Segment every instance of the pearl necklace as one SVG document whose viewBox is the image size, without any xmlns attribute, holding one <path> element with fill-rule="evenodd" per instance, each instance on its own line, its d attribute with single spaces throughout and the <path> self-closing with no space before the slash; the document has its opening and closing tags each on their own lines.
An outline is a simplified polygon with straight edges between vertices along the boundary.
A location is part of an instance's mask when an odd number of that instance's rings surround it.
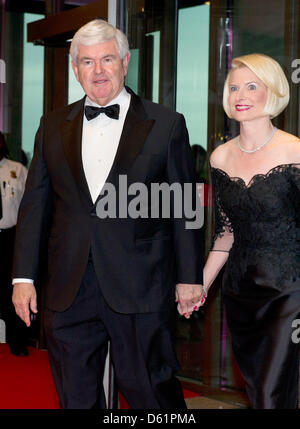
<svg viewBox="0 0 300 429">
<path fill-rule="evenodd" d="M 242 152 L 249 153 L 254 153 L 259 150 L 261 149 L 271 140 L 275 133 L 277 129 L 276 127 L 273 127 L 273 130 L 271 135 L 263 144 L 252 150 L 247 150 L 242 147 L 240 141 L 240 136 L 238 136 L 238 140 L 237 141 L 239 148 Z"/>
</svg>

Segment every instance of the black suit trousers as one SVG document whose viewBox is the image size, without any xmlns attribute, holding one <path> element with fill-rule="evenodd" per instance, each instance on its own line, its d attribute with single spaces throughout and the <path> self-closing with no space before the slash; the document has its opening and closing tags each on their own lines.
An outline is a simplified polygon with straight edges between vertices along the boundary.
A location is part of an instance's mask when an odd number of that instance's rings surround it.
<svg viewBox="0 0 300 429">
<path fill-rule="evenodd" d="M 180 384 L 175 375 L 178 365 L 172 342 L 171 327 L 171 316 L 168 312 L 158 313 L 126 314 L 117 313 L 110 308 L 104 299 L 94 271 L 93 263 L 89 261 L 77 296 L 71 307 L 62 312 L 45 311 L 45 326 L 50 362 L 60 402 L 62 408 L 84 409 L 89 408 L 106 408 L 102 382 L 108 343 L 110 341 L 112 358 L 118 386 L 132 409 L 185 409 L 186 407 Z"/>
</svg>

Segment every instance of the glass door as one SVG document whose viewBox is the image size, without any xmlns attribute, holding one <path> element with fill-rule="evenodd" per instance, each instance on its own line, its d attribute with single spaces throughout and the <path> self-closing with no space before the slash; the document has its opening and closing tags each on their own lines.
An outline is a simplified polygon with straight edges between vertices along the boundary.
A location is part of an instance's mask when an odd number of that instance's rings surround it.
<svg viewBox="0 0 300 429">
<path fill-rule="evenodd" d="M 209 2 L 197 1 L 180 1 L 178 5 L 177 30 L 177 53 L 176 60 L 177 64 L 176 85 L 176 110 L 185 116 L 191 144 L 195 159 L 198 183 L 207 183 L 206 169 L 207 147 L 208 101 L 209 61 L 209 24 L 210 7 Z M 198 312 L 194 312 L 189 320 L 177 316 L 176 335 L 177 353 L 181 367 L 180 375 L 203 382 L 206 365 L 205 356 L 211 355 L 206 349 L 204 324 L 206 309 L 202 307 Z M 203 253 L 205 249 L 205 225 L 202 229 L 203 235 L 202 243 Z"/>
</svg>

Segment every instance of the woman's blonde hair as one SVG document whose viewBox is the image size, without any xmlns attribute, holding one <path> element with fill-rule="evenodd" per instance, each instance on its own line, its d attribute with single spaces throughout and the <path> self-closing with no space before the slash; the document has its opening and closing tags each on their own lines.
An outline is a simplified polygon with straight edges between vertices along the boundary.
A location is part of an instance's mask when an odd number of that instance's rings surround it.
<svg viewBox="0 0 300 429">
<path fill-rule="evenodd" d="M 229 86 L 231 74 L 238 68 L 247 67 L 262 81 L 267 88 L 267 100 L 264 109 L 264 113 L 272 118 L 278 116 L 286 107 L 289 101 L 289 85 L 286 77 L 279 63 L 270 57 L 263 54 L 250 54 L 235 58 L 232 62 L 232 67 L 229 72 L 225 81 L 223 93 L 223 107 L 228 117 L 232 118 L 228 101 L 229 93 Z"/>
</svg>

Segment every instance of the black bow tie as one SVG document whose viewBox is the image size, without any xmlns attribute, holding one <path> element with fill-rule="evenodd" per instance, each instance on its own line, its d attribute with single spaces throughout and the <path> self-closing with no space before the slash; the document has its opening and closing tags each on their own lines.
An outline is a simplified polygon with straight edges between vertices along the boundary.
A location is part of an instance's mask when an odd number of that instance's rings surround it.
<svg viewBox="0 0 300 429">
<path fill-rule="evenodd" d="M 119 119 L 119 114 L 120 108 L 119 104 L 116 104 L 105 107 L 103 107 L 89 106 L 90 105 L 85 106 L 85 114 L 88 121 L 97 117 L 100 113 L 104 113 L 109 117 L 113 119 Z"/>
</svg>

